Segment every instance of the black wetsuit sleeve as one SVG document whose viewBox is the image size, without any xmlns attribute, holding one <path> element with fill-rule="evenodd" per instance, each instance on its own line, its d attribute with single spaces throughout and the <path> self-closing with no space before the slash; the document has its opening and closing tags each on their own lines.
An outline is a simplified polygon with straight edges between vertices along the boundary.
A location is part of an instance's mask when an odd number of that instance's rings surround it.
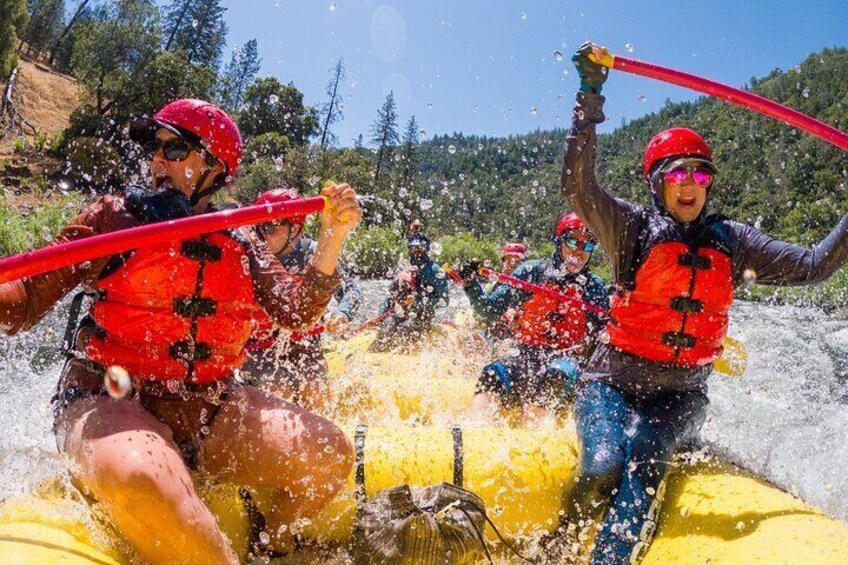
<svg viewBox="0 0 848 565">
<path fill-rule="evenodd" d="M 846 214 L 826 238 L 818 244 L 809 249 L 776 239 L 763 233 L 749 225 L 732 222 L 733 231 L 737 242 L 736 259 L 734 263 L 734 280 L 737 285 L 743 283 L 746 269 L 755 273 L 757 283 L 778 286 L 788 286 L 812 284 L 824 281 L 848 263 L 848 214 Z"/>
<path fill-rule="evenodd" d="M 571 129 L 566 144 L 561 175 L 561 185 L 564 198 L 581 219 L 588 224 L 610 256 L 616 278 L 625 262 L 624 254 L 631 248 L 640 215 L 640 207 L 615 197 L 599 184 L 595 172 L 597 141 L 596 125 L 604 121 L 603 107 L 604 97 L 597 94 L 578 92 Z"/>
</svg>

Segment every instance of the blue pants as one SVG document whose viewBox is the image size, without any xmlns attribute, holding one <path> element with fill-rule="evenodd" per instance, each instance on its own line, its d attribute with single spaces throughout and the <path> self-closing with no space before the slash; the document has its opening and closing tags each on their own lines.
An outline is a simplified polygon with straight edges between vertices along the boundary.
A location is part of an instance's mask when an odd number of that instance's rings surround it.
<svg viewBox="0 0 848 565">
<path fill-rule="evenodd" d="M 646 400 L 625 397 L 619 390 L 605 383 L 590 380 L 579 385 L 575 401 L 575 415 L 581 447 L 580 475 L 574 488 L 564 501 L 565 516 L 571 524 L 578 525 L 580 520 L 604 518 L 597 536 L 591 564 L 608 564 L 637 563 L 650 543 L 656 528 L 657 516 L 664 492 L 664 478 L 669 460 L 680 445 L 693 438 L 704 421 L 708 399 L 699 391 L 668 393 Z"/>
<path fill-rule="evenodd" d="M 557 404 L 569 398 L 574 389 L 574 385 L 580 373 L 576 361 L 557 352 L 538 347 L 530 347 L 522 346 L 517 356 L 502 358 L 484 367 L 477 386 L 477 392 L 489 392 L 499 396 L 502 404 L 506 407 L 512 407 L 528 404 L 544 406 Z"/>
</svg>

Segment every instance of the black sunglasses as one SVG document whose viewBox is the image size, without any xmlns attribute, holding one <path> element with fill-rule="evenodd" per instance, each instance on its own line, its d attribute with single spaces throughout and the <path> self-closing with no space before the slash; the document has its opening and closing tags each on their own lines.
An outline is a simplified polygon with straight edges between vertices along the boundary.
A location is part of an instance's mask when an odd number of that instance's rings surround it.
<svg viewBox="0 0 848 565">
<path fill-rule="evenodd" d="M 156 154 L 161 147 L 165 160 L 178 162 L 183 161 L 187 158 L 189 154 L 195 147 L 190 143 L 180 139 L 173 139 L 165 141 L 158 139 L 153 139 L 143 144 L 143 149 L 152 156 Z"/>
<path fill-rule="evenodd" d="M 265 235 L 270 235 L 274 232 L 277 227 L 284 226 L 288 226 L 293 233 L 296 227 L 301 227 L 300 224 L 295 224 L 289 221 L 283 220 L 275 220 L 277 221 L 266 222 L 258 225 L 259 231 Z"/>
</svg>

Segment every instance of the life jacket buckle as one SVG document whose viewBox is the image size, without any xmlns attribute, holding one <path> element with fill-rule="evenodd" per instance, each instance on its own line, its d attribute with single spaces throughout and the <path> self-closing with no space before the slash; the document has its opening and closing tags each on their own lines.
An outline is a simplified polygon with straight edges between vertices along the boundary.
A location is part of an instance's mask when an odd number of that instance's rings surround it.
<svg viewBox="0 0 848 565">
<path fill-rule="evenodd" d="M 684 296 L 673 297 L 670 303 L 671 308 L 676 311 L 682 313 L 699 313 L 703 311 L 704 305 L 702 301 L 696 299 L 692 299 Z"/>
<path fill-rule="evenodd" d="M 189 318 L 209 317 L 215 314 L 217 310 L 217 302 L 211 298 L 185 297 L 174 298 L 173 304 L 174 312 L 179 316 Z"/>
<path fill-rule="evenodd" d="M 222 254 L 222 249 L 218 246 L 203 240 L 195 239 L 183 241 L 181 245 L 181 254 L 187 258 L 201 262 L 205 261 L 210 262 L 216 262 L 221 260 Z"/>
<path fill-rule="evenodd" d="M 678 264 L 687 268 L 693 269 L 706 270 L 710 269 L 711 265 L 711 258 L 691 253 L 684 253 L 678 257 Z"/>
<path fill-rule="evenodd" d="M 663 344 L 673 348 L 691 349 L 695 346 L 696 342 L 695 336 L 681 332 L 668 332 L 663 335 L 662 340 Z"/>
<path fill-rule="evenodd" d="M 171 345 L 169 353 L 174 359 L 188 362 L 205 361 L 211 358 L 212 354 L 212 349 L 210 345 L 202 342 L 197 343 L 186 340 L 176 342 Z"/>
</svg>

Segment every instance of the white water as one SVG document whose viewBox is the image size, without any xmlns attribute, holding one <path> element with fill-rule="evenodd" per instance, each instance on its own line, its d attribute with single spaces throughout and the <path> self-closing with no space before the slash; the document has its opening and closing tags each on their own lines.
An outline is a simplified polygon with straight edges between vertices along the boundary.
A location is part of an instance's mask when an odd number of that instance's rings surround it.
<svg viewBox="0 0 848 565">
<path fill-rule="evenodd" d="M 726 455 L 832 515 L 848 521 L 848 502 L 842 494 L 848 491 L 848 353 L 848 321 L 831 317 L 817 310 L 738 302 L 732 312 L 731 335 L 745 341 L 749 355 L 748 373 L 740 379 L 713 377 L 710 387 L 711 408 L 702 436 Z M 0 498 L 25 491 L 63 466 L 56 454 L 51 425 L 50 401 L 62 362 L 54 350 L 60 345 L 64 319 L 63 311 L 56 311 L 32 332 L 0 341 L 4 361 L 0 374 Z M 373 314 L 387 287 L 385 282 L 365 282 L 361 319 Z M 451 310 L 467 306 L 467 299 L 454 287 Z"/>
</svg>

